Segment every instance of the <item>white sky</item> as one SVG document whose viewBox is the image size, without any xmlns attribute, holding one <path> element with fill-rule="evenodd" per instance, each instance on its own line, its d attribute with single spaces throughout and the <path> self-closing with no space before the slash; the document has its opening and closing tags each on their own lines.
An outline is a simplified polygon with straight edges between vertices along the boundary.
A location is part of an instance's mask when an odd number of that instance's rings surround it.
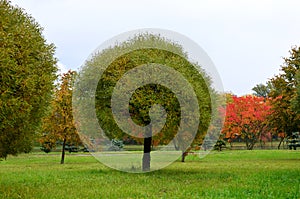
<svg viewBox="0 0 300 199">
<path fill-rule="evenodd" d="M 33 0 L 12 0 L 12 5 L 16 4 L 25 9 L 27 13 L 31 14 L 44 29 L 44 34 L 47 40 L 57 46 L 56 54 L 62 67 L 66 69 L 78 69 L 89 55 L 94 50 L 103 42 L 123 32 L 141 28 L 157 28 L 168 29 L 183 34 L 196 42 L 203 48 L 213 61 L 222 79 L 225 91 L 231 91 L 235 94 L 240 95 L 252 93 L 251 88 L 260 83 L 264 83 L 270 78 L 279 73 L 280 66 L 283 62 L 282 57 L 287 57 L 292 46 L 300 45 L 300 1 L 296 0 L 191 0 L 150 0 L 83 0 L 49 0 L 45 1 Z"/>
</svg>

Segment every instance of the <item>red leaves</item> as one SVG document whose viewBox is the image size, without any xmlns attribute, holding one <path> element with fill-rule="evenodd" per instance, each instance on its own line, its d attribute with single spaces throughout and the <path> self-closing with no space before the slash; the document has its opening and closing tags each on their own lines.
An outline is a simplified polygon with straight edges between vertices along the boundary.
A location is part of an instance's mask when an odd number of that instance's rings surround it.
<svg viewBox="0 0 300 199">
<path fill-rule="evenodd" d="M 222 132 L 225 136 L 225 138 L 234 138 L 243 134 L 243 133 L 250 134 L 254 134 L 254 135 L 262 133 L 265 129 L 266 123 L 265 125 L 266 118 L 271 112 L 269 102 L 265 98 L 261 97 L 252 96 L 248 95 L 248 96 L 239 97 L 235 96 L 232 97 L 232 102 L 228 103 L 226 109 L 226 114 L 224 126 Z M 223 112 L 225 110 L 220 110 Z"/>
</svg>

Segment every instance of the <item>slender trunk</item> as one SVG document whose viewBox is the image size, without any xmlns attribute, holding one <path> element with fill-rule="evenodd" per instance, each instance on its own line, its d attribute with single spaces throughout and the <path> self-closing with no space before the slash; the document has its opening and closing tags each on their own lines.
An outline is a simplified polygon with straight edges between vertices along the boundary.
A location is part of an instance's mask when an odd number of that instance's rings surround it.
<svg viewBox="0 0 300 199">
<path fill-rule="evenodd" d="M 278 146 L 278 149 L 280 149 L 281 144 L 284 139 L 282 136 Z"/>
<path fill-rule="evenodd" d="M 246 141 L 246 146 L 247 150 L 249 150 L 249 146 L 248 139 L 246 136 L 245 143 Z"/>
<path fill-rule="evenodd" d="M 181 162 L 185 162 L 185 158 L 188 154 L 188 152 L 186 151 L 182 151 Z"/>
<path fill-rule="evenodd" d="M 179 148 L 179 147 L 177 143 L 177 141 L 174 137 L 173 142 L 175 150 L 177 150 L 178 152 Z"/>
<path fill-rule="evenodd" d="M 142 163 L 142 170 L 145 171 L 150 171 L 150 163 L 151 159 L 150 154 L 151 150 L 152 136 L 152 127 L 150 123 L 149 127 L 146 128 L 146 132 L 145 133 L 146 137 L 144 139 L 144 151 Z"/>
<path fill-rule="evenodd" d="M 65 154 L 65 150 L 66 140 L 64 137 L 62 149 L 61 163 L 62 164 L 64 164 Z"/>
</svg>

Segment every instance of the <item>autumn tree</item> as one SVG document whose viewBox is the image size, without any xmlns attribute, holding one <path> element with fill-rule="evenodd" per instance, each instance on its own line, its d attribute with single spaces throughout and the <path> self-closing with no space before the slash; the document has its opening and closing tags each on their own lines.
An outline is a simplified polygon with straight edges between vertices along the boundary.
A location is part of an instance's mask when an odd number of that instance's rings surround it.
<svg viewBox="0 0 300 199">
<path fill-rule="evenodd" d="M 38 130 L 41 125 L 41 120 L 44 115 L 51 98 L 51 94 L 53 89 L 57 71 L 56 60 L 54 57 L 54 44 L 47 44 L 42 34 L 42 29 L 36 21 L 22 9 L 11 5 L 9 1 L 5 0 L 0 0 L 0 94 L 0 158 L 6 158 L 8 154 L 16 155 L 23 152 L 28 152 L 32 149 L 32 144 Z"/>
<path fill-rule="evenodd" d="M 262 97 L 248 96 L 244 96 L 240 97 L 234 96 L 232 98 L 232 102 L 228 103 L 226 109 L 226 114 L 224 126 L 222 132 L 225 136 L 225 138 L 232 139 L 237 137 L 241 137 L 245 142 L 248 150 L 252 150 L 255 144 L 260 138 L 263 135 L 270 131 L 269 127 L 266 122 L 267 116 L 271 114 L 269 102 Z"/>
<path fill-rule="evenodd" d="M 300 47 L 293 47 L 290 52 L 290 57 L 284 59 L 284 63 L 281 67 L 281 73 L 272 78 L 269 82 L 272 86 L 269 96 L 272 100 L 271 99 L 272 110 L 272 114 L 268 118 L 269 122 L 277 132 L 281 134 L 284 133 L 287 137 L 293 133 L 291 132 L 299 131 L 300 121 L 300 116 L 297 111 L 298 109 L 299 89 L 299 85 L 298 76 L 300 65 Z M 278 147 L 279 148 L 285 136 L 281 136 L 281 140 Z"/>
<path fill-rule="evenodd" d="M 137 79 L 132 78 L 122 78 L 140 67 L 146 66 L 154 69 L 157 77 L 167 69 L 163 69 L 158 65 L 164 65 L 168 66 L 179 73 L 191 84 L 196 95 L 196 100 L 199 105 L 198 117 L 200 122 L 196 124 L 196 134 L 191 133 L 188 128 L 180 136 L 175 136 L 182 121 L 182 108 L 180 100 L 187 103 L 192 101 L 193 96 L 188 93 L 189 88 L 177 82 L 177 76 L 169 73 L 164 78 L 173 80 L 168 83 L 180 88 L 184 99 L 178 99 L 174 90 L 162 84 L 156 83 L 149 83 L 141 85 L 139 88 L 133 90 L 131 97 L 127 100 L 130 117 L 127 123 L 127 119 L 122 125 L 146 127 L 143 132 L 140 127 L 132 128 L 133 133 L 128 136 L 143 143 L 144 149 L 144 154 L 142 164 L 143 171 L 150 171 L 150 160 L 151 144 L 164 145 L 175 139 L 178 144 L 179 149 L 184 153 L 188 147 L 186 140 L 192 140 L 198 134 L 206 134 L 211 117 L 211 99 L 210 92 L 214 93 L 210 86 L 210 80 L 203 70 L 197 70 L 195 66 L 187 60 L 187 55 L 183 52 L 182 47 L 156 35 L 147 34 L 145 35 L 139 35 L 130 40 L 107 49 L 93 56 L 85 65 L 81 72 L 79 79 L 81 84 L 78 87 L 78 103 L 87 95 L 95 96 L 95 104 L 98 121 L 106 136 L 112 139 L 118 138 L 122 139 L 126 134 L 120 127 L 113 116 L 112 103 L 114 89 L 121 84 L 120 90 L 122 91 L 122 85 L 133 85 L 137 83 L 141 83 L 151 75 L 151 71 L 140 73 L 136 72 Z M 91 80 L 99 72 L 103 73 L 97 82 L 96 95 L 91 94 L 93 90 L 87 88 L 93 84 Z M 167 50 L 156 48 L 139 48 L 123 53 L 127 49 L 136 46 L 146 46 L 150 43 L 155 44 L 171 50 Z M 108 63 L 107 59 L 113 57 L 114 54 L 118 54 L 117 58 L 108 64 L 107 69 L 103 63 Z M 191 118 L 185 118 L 186 122 L 186 126 L 195 126 L 193 123 L 188 124 Z M 165 123 L 161 124 L 160 116 L 164 117 Z M 83 108 L 81 112 L 92 112 Z M 198 110 L 184 110 L 187 112 L 194 112 Z M 128 95 L 128 91 L 124 90 L 123 95 Z M 121 98 L 116 103 L 123 103 Z M 121 116 L 126 113 L 120 112 Z M 158 125 L 151 125 L 156 122 Z M 159 118 L 157 122 L 155 118 Z"/>
<path fill-rule="evenodd" d="M 43 143 L 45 148 L 50 147 L 55 147 L 58 141 L 62 141 L 62 149 L 61 164 L 64 164 L 66 144 L 73 145 L 79 145 L 81 142 L 76 130 L 75 124 L 73 119 L 72 106 L 72 91 L 76 73 L 75 71 L 68 71 L 67 73 L 63 74 L 55 90 L 53 101 L 52 101 L 50 114 L 43 120 L 43 135 L 40 141 L 42 145 Z"/>
</svg>

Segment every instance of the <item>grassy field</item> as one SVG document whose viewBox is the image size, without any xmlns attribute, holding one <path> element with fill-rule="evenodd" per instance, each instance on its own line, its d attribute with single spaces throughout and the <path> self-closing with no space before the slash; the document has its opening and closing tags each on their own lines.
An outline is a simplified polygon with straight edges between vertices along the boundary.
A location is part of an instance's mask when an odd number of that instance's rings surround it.
<svg viewBox="0 0 300 199">
<path fill-rule="evenodd" d="M 116 171 L 106 167 L 95 160 L 92 156 L 80 154 L 74 155 L 67 155 L 65 165 L 59 165 L 60 155 L 53 153 L 48 155 L 39 153 L 27 154 L 21 155 L 17 157 L 10 157 L 5 161 L 0 161 L 0 198 L 89 198 L 211 198 L 291 198 L 300 199 L 300 151 L 278 150 L 232 151 L 228 150 L 223 152 L 213 152 L 201 160 L 196 156 L 188 156 L 186 163 L 176 162 L 164 169 L 158 171 L 142 174 L 133 174 Z"/>
</svg>

